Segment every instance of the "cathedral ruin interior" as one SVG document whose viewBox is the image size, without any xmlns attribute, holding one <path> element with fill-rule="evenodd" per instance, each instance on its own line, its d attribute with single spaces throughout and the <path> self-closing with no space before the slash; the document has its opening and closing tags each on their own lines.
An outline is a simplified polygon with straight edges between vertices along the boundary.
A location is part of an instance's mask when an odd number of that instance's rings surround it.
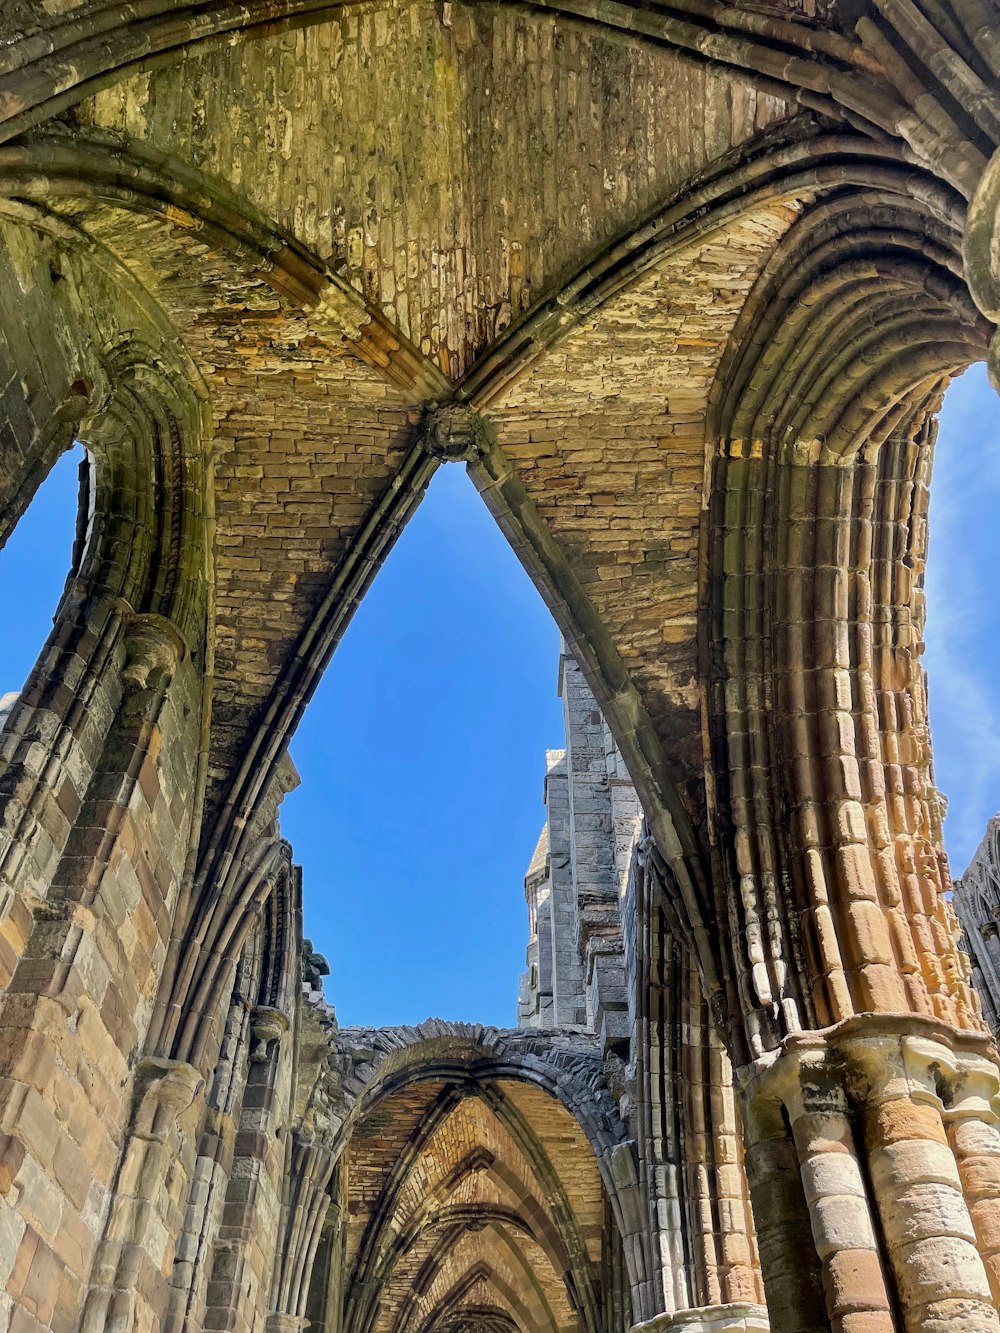
<svg viewBox="0 0 1000 1333">
<path fill-rule="evenodd" d="M 67 448 L 84 447 L 73 569 L 39 660 L 0 718 L 0 1326 L 14 1333 L 764 1333 L 1000 1333 L 1000 1067 L 991 1035 L 1000 967 L 986 955 L 1000 925 L 996 832 L 957 895 L 970 953 L 961 950 L 931 753 L 923 648 L 928 499 L 938 410 L 950 378 L 984 359 L 1000 383 L 1000 9 L 990 0 L 6 0 L 0 3 L 0 543 Z M 565 748 L 547 755 L 547 824 L 524 879 L 530 934 L 515 1026 L 339 1027 L 322 989 L 323 959 L 304 941 L 300 873 L 280 829 L 280 801 L 297 781 L 287 747 L 344 632 L 438 468 L 463 466 L 559 625 Z"/>
</svg>

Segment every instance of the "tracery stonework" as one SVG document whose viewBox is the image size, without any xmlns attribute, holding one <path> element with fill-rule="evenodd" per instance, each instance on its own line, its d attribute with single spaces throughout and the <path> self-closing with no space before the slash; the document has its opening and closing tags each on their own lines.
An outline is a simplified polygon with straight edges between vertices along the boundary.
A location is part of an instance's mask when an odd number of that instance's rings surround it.
<svg viewBox="0 0 1000 1333">
<path fill-rule="evenodd" d="M 920 664 L 927 507 L 938 405 L 951 376 L 1000 348 L 1000 24 L 994 0 L 780 0 L 660 4 L 279 0 L 213 6 L 182 0 L 7 0 L 0 21 L 0 537 L 4 540 L 61 452 L 76 439 L 87 448 L 74 566 L 37 667 L 0 713 L 0 1321 L 17 1332 L 329 1329 L 329 1333 L 759 1328 L 766 1315 L 776 1333 L 999 1333 L 1000 1142 L 997 1057 L 956 938 Z M 549 830 L 526 881 L 533 926 L 518 1028 L 340 1032 L 315 988 L 320 961 L 302 955 L 298 875 L 276 817 L 295 776 L 286 749 L 340 637 L 438 466 L 463 465 L 553 612 L 566 642 L 567 754 L 548 757 Z"/>
</svg>

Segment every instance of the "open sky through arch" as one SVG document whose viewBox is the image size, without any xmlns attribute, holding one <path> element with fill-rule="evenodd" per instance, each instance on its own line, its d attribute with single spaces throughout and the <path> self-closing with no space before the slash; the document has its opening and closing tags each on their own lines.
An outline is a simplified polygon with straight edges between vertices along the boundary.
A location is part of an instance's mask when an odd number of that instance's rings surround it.
<svg viewBox="0 0 1000 1333">
<path fill-rule="evenodd" d="M 54 613 L 72 564 L 79 499 L 82 446 L 74 445 L 58 458 L 0 553 L 0 697 L 21 689 L 52 627 Z"/>
<path fill-rule="evenodd" d="M 962 874 L 974 854 L 990 817 L 1000 809 L 1000 540 L 1000 404 L 988 379 L 985 365 L 979 363 L 954 380 L 946 394 L 935 452 L 929 511 L 929 544 L 926 579 L 927 617 L 924 665 L 927 672 L 936 784 L 949 800 L 944 835 L 953 877 Z"/>
<path fill-rule="evenodd" d="M 512 1025 L 528 927 L 521 881 L 543 818 L 544 750 L 563 746 L 561 707 L 555 693 L 558 638 L 552 619 L 460 466 L 443 466 L 352 622 L 290 748 L 304 782 L 282 805 L 282 827 L 303 867 L 306 934 L 332 964 L 326 990 L 343 1023 L 388 1024 L 420 1021 L 428 1015 Z M 1000 801 L 1000 631 L 1000 411 L 983 366 L 974 366 L 950 387 L 942 414 L 931 499 L 927 651 L 937 783 L 950 800 L 945 834 L 954 874 L 962 872 Z M 78 448 L 59 460 L 0 556 L 3 629 L 0 639 L 0 694 L 20 688 L 44 641 L 70 564 L 78 491 Z"/>
<path fill-rule="evenodd" d="M 326 990 L 342 1024 L 392 1025 L 434 1017 L 515 1026 L 518 982 L 528 935 L 522 881 L 544 818 L 545 749 L 563 746 L 561 702 L 557 699 L 558 635 L 554 621 L 460 465 L 442 465 L 348 628 L 289 748 L 304 781 L 283 803 L 281 821 L 302 866 L 305 932 L 332 963 Z"/>
</svg>

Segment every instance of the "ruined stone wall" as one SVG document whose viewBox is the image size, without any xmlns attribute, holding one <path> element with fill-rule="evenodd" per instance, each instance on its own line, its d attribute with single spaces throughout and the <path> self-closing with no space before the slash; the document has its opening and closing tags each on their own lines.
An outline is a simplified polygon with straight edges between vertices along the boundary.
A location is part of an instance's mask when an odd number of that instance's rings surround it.
<svg viewBox="0 0 1000 1333">
<path fill-rule="evenodd" d="M 528 969 L 521 977 L 519 1024 L 527 1029 L 573 1027 L 594 1033 L 636 1150 L 636 1181 L 644 1213 L 629 1241 L 633 1265 L 645 1275 L 632 1300 L 638 1310 L 740 1308 L 748 1327 L 763 1327 L 763 1288 L 743 1156 L 742 1133 L 733 1070 L 704 999 L 693 954 L 664 914 L 666 868 L 651 846 L 638 796 L 580 666 L 562 647 L 559 673 L 567 746 L 546 754 L 546 822 L 524 880 L 529 922 Z"/>
<path fill-rule="evenodd" d="M 529 916 L 528 969 L 521 978 L 518 1021 L 523 1026 L 552 1027 L 582 1026 L 598 1034 L 605 1052 L 628 1041 L 628 987 L 624 967 L 621 911 L 642 817 L 637 794 L 599 708 L 577 662 L 563 650 L 560 658 L 559 691 L 562 700 L 567 749 L 547 752 L 545 786 L 546 822 L 525 878 L 525 893 Z"/>
<path fill-rule="evenodd" d="M 963 931 L 963 943 L 971 961 L 972 981 L 980 996 L 984 1017 L 993 1033 L 1000 1031 L 1000 814 L 992 818 L 972 860 L 966 870 L 954 883 L 953 903 Z"/>
<path fill-rule="evenodd" d="M 357 1333 L 376 1333 L 372 1291 L 390 1291 L 397 1329 L 620 1333 L 629 1321 L 698 1329 L 759 1327 L 761 1272 L 775 1333 L 1000 1333 L 1000 1073 L 954 933 L 920 659 L 934 417 L 951 375 L 1000 350 L 1000 46 L 993 0 L 643 4 L 547 0 L 545 6 L 260 0 L 231 5 L 10 0 L 0 46 L 0 541 L 65 446 L 85 444 L 88 530 L 46 646 L 0 733 L 0 1310 L 15 1333 L 195 1333 L 203 1327 L 293 1333 L 308 1316 L 341 1333 L 348 1241 L 358 1259 Z M 534 937 L 519 1034 L 432 1027 L 340 1042 L 320 1006 L 300 1003 L 294 877 L 276 825 L 288 743 L 351 617 L 439 465 L 461 460 L 553 612 L 593 697 L 566 671 L 567 749 L 549 760 L 549 830 L 528 878 Z M 597 701 L 640 796 L 648 832 L 631 851 L 637 814 L 593 703 Z M 423 1227 L 420 1192 L 448 1203 L 440 1229 Z M 380 1201 L 351 1194 L 351 1150 Z M 423 1245 L 414 1274 L 392 1236 Z"/>
</svg>

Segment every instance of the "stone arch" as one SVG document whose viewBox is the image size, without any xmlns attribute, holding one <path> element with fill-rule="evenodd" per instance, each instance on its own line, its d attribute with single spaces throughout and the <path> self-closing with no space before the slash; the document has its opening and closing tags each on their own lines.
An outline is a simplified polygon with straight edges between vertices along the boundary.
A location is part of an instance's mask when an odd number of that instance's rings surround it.
<svg viewBox="0 0 1000 1333">
<path fill-rule="evenodd" d="M 815 120 L 803 116 L 790 130 L 772 136 L 766 152 L 732 153 L 721 171 L 710 172 L 636 232 L 624 237 L 538 310 L 533 310 L 502 347 L 494 350 L 458 390 L 471 402 L 486 401 L 527 347 L 533 354 L 582 320 L 632 277 L 653 263 L 674 244 L 708 232 L 766 199 L 790 198 L 831 187 L 855 173 L 875 190 L 900 166 L 902 156 L 897 146 L 876 145 L 858 133 L 819 133 Z M 589 604 L 533 523 L 531 513 L 497 457 L 478 467 L 483 491 L 518 549 L 525 553 L 587 671 L 644 793 L 660 847 L 671 852 L 679 904 L 699 939 L 698 952 L 708 988 L 715 993 L 724 985 L 709 926 L 712 910 L 708 853 L 649 728 L 649 719 L 619 655 L 612 651 Z M 38 146 L 13 151 L 11 190 L 32 192 L 23 175 L 29 165 L 49 172 L 43 189 L 66 190 L 162 213 L 165 197 L 209 234 L 244 255 L 251 267 L 308 304 L 326 282 L 331 304 L 346 303 L 345 325 L 378 322 L 372 311 L 360 307 L 292 238 L 217 189 L 203 203 L 205 179 L 189 169 L 178 182 L 142 152 L 116 150 L 108 159 L 108 145 L 92 143 L 67 152 L 49 135 Z M 276 762 L 342 621 L 354 603 L 350 596 L 329 609 L 334 628 L 310 626 L 302 637 L 309 656 L 304 672 L 296 654 L 296 681 L 280 683 L 289 705 L 276 698 L 266 737 L 247 760 L 245 790 L 233 791 L 220 812 L 220 823 L 228 826 L 250 817 L 260 786 Z M 415 501 L 424 473 L 420 458 L 400 474 L 402 492 Z M 220 845 L 213 832 L 205 841 L 210 860 L 240 856 L 240 846 Z M 379 541 L 351 555 L 358 570 L 381 557 L 385 544 Z M 407 516 L 400 505 L 393 514 L 372 514 L 384 535 Z M 928 184 L 924 195 L 935 208 L 943 189 Z M 376 363 L 385 349 L 384 341 L 369 351 Z M 215 877 L 215 863 L 204 867 L 205 882 Z"/>
<path fill-rule="evenodd" d="M 767 289 L 776 271 L 796 272 L 787 255 L 803 234 L 837 252 L 837 225 L 855 226 L 865 241 L 885 231 L 896 250 L 891 266 L 906 252 L 913 261 L 908 283 L 942 312 L 940 317 L 954 360 L 976 354 L 989 330 L 962 287 L 960 249 L 964 205 L 950 186 L 929 179 L 915 196 L 912 173 L 895 144 L 875 144 L 857 133 L 829 130 L 805 114 L 733 152 L 684 185 L 630 233 L 594 255 L 556 292 L 523 315 L 459 384 L 455 395 L 502 424 L 510 402 L 536 377 L 546 385 L 545 410 L 551 427 L 559 386 L 545 382 L 546 365 L 575 339 L 583 350 L 598 318 L 608 317 L 652 274 L 745 225 L 769 218 L 771 210 L 789 210 L 776 232 L 774 252 L 761 255 L 761 274 L 721 353 L 708 406 L 707 439 L 716 434 L 722 384 L 730 387 L 737 352 L 750 370 L 757 368 L 758 334 L 752 324 L 759 289 Z M 656 733 L 659 725 L 673 741 L 672 720 L 658 717 L 634 682 L 634 669 L 607 632 L 608 619 L 555 542 L 535 507 L 541 497 L 524 485 L 524 473 L 503 453 L 508 443 L 502 430 L 496 447 L 470 462 L 469 470 L 484 499 L 550 606 L 606 717 L 642 799 L 651 831 L 671 867 L 668 886 L 676 925 L 695 953 L 714 1010 L 739 1009 L 728 960 L 719 953 L 721 937 L 710 924 L 729 915 L 732 907 L 718 897 L 713 832 L 702 825 L 692 787 L 702 783 L 702 718 L 693 715 L 687 728 L 699 759 L 687 784 L 682 761 Z M 920 378 L 920 358 L 908 355 L 904 335 L 897 329 L 895 374 Z M 692 648 L 692 670 L 705 671 L 706 639 Z M 709 534 L 699 530 L 700 560 L 707 560 Z M 866 341 L 857 360 L 862 367 L 871 353 Z M 920 340 L 934 335 L 921 326 Z"/>
<path fill-rule="evenodd" d="M 390 380 L 418 400 L 446 392 L 448 384 L 438 369 L 402 336 L 377 309 L 291 233 L 276 224 L 249 201 L 181 159 L 154 155 L 138 143 L 122 144 L 96 131 L 67 145 L 64 137 L 39 131 L 14 148 L 8 149 L 0 166 L 0 198 L 37 201 L 41 205 L 63 198 L 94 205 L 121 208 L 193 230 L 234 259 L 250 278 L 258 278 L 294 304 L 311 312 L 314 326 L 344 339 L 362 360 L 382 371 Z"/>
<path fill-rule="evenodd" d="M 336 1143 L 341 1142 L 374 1099 L 417 1078 L 423 1080 L 439 1072 L 446 1077 L 470 1070 L 476 1077 L 511 1078 L 533 1083 L 558 1099 L 581 1125 L 598 1158 L 606 1156 L 628 1137 L 605 1081 L 603 1066 L 593 1040 L 585 1036 L 552 1039 L 527 1031 L 490 1028 L 479 1025 L 433 1019 L 415 1027 L 339 1030 L 334 1039 L 333 1052 L 350 1053 L 350 1063 L 338 1086 Z"/>
<path fill-rule="evenodd" d="M 84 1157 L 65 1124 L 55 1130 L 60 1150 L 73 1160 L 76 1184 L 62 1199 L 68 1226 L 79 1222 L 88 1190 L 101 1218 L 114 1218 L 131 1205 L 113 1202 L 118 1167 L 128 1150 L 133 1090 L 139 1104 L 149 1092 L 183 1102 L 185 1082 L 134 1064 L 144 1039 L 195 832 L 204 768 L 198 746 L 212 703 L 205 682 L 210 661 L 211 537 L 208 453 L 210 430 L 200 377 L 155 303 L 111 255 L 64 220 L 28 206 L 4 206 L 3 304 L 21 298 L 45 364 L 41 375 L 20 346 L 13 350 L 15 381 L 32 410 L 11 415 L 4 441 L 18 456 L 5 517 L 13 520 L 30 486 L 70 433 L 86 446 L 89 461 L 86 510 L 77 563 L 46 646 L 4 730 L 0 798 L 4 808 L 3 875 L 11 887 L 2 930 L 19 940 L 3 1002 L 19 1014 L 8 1049 L 4 1101 L 8 1109 L 25 1096 L 15 1060 L 26 1038 L 42 1050 L 59 1042 L 60 1024 L 82 1024 L 93 1041 L 81 1043 L 65 1076 L 77 1090 L 77 1132 L 99 1136 L 102 1149 Z M 14 1143 L 31 1143 L 31 1122 L 6 1109 Z M 130 1297 L 91 1289 L 90 1296 L 105 1312 Z M 68 1289 L 82 1308 L 86 1274 L 74 1271 Z M 67 380 L 71 405 L 58 399 Z"/>
<path fill-rule="evenodd" d="M 151 679 L 168 681 L 191 650 L 201 655 L 204 650 L 209 544 L 202 448 L 205 425 L 196 372 L 145 296 L 101 249 L 53 218 L 31 211 L 4 229 L 17 263 L 4 272 L 3 301 L 25 303 L 24 316 L 44 327 L 65 355 L 53 358 L 46 379 L 39 385 L 35 367 L 22 367 L 24 389 L 38 385 L 31 413 L 9 417 L 4 442 L 9 464 L 2 522 L 12 525 L 60 449 L 74 437 L 85 446 L 89 463 L 74 568 L 49 639 L 6 724 L 0 791 L 7 804 L 4 873 L 44 897 L 62 849 L 57 836 L 44 839 L 33 867 L 24 857 L 47 807 L 46 789 L 61 790 L 67 808 L 82 801 L 122 690 L 145 689 Z M 120 293 L 121 327 L 100 328 L 87 314 L 110 291 Z M 202 710 L 200 661 L 190 686 Z M 47 760 L 39 765 L 38 744 L 46 748 Z"/>
<path fill-rule="evenodd" d="M 899 151 L 847 133 L 816 134 L 816 125 L 805 116 L 748 152 L 740 150 L 686 189 L 632 233 L 592 259 L 560 292 L 524 317 L 456 390 L 471 405 L 485 405 L 530 363 L 663 258 L 764 203 L 812 195 L 855 178 L 887 198 L 906 192 Z M 541 587 L 586 671 L 643 793 L 660 847 L 671 854 L 678 905 L 698 941 L 697 952 L 710 992 L 724 985 L 709 923 L 714 908 L 706 841 L 693 824 L 651 728 L 646 708 L 580 584 L 534 520 L 530 499 L 519 491 L 501 454 L 490 450 L 488 457 L 469 460 L 483 495 Z M 8 188 L 16 194 L 36 188 L 23 182 L 29 165 L 43 174 L 40 189 L 113 202 L 163 215 L 165 199 L 272 284 L 306 305 L 335 307 L 357 353 L 395 375 L 393 332 L 297 242 L 241 201 L 179 163 L 168 172 L 139 149 L 111 148 L 99 138 L 68 153 L 51 135 L 14 154 Z M 241 828 L 274 768 L 338 634 L 365 587 L 363 583 L 416 502 L 429 474 L 425 453 L 415 450 L 400 472 L 388 506 L 375 506 L 372 529 L 337 572 L 338 593 L 302 635 L 302 651 L 293 655 L 294 679 L 280 680 L 266 722 L 217 818 L 220 826 Z M 207 833 L 200 876 L 206 885 L 241 848 Z M 938 212 L 956 212 L 955 201 L 944 187 L 926 186 L 923 202 Z M 429 379 L 427 365 L 408 370 L 410 388 Z M 365 344 L 365 328 L 376 328 L 375 342 Z"/>
<path fill-rule="evenodd" d="M 379 1187 L 379 1200 L 361 1238 L 352 1242 L 344 1326 L 364 1330 L 378 1326 L 379 1292 L 392 1283 L 396 1269 L 412 1262 L 408 1255 L 433 1232 L 438 1238 L 417 1272 L 401 1274 L 411 1294 L 392 1327 L 409 1328 L 424 1296 L 438 1280 L 435 1276 L 469 1226 L 500 1229 L 495 1243 L 510 1247 L 518 1266 L 526 1262 L 508 1233 L 511 1227 L 554 1271 L 562 1273 L 572 1304 L 556 1323 L 562 1328 L 571 1308 L 587 1329 L 602 1327 L 593 1267 L 601 1206 L 614 1214 L 613 1234 L 630 1244 L 621 1229 L 638 1210 L 632 1196 L 636 1179 L 633 1152 L 607 1089 L 597 1051 L 587 1039 L 554 1040 L 538 1035 L 431 1021 L 418 1027 L 378 1031 L 346 1030 L 331 1037 L 331 1065 L 344 1068 L 325 1113 L 331 1115 L 332 1145 L 351 1191 L 353 1142 L 372 1118 L 380 1124 L 392 1106 L 418 1096 L 422 1111 Z M 529 1116 L 504 1089 L 519 1086 L 559 1106 L 564 1137 L 572 1124 L 592 1154 L 591 1216 L 586 1239 L 577 1231 L 576 1208 L 563 1183 L 569 1158 L 552 1159 L 535 1130 L 538 1107 Z M 493 1148 L 462 1149 L 450 1167 L 443 1158 L 436 1186 L 422 1179 L 413 1209 L 411 1175 L 427 1171 L 427 1157 L 456 1116 L 489 1123 L 521 1164 L 515 1171 Z M 551 1326 L 553 1316 L 525 1305 L 489 1262 L 490 1279 L 520 1327 Z M 422 1314 L 420 1327 L 436 1327 L 454 1301 L 442 1290 L 433 1309 Z M 471 1207 L 456 1197 L 474 1181 L 497 1199 Z M 390 1223 L 395 1240 L 389 1252 L 385 1240 Z M 414 1210 L 404 1225 L 395 1214 Z"/>
<path fill-rule="evenodd" d="M 579 335 L 584 357 L 649 274 L 664 269 L 638 321 L 665 305 L 688 252 L 659 242 L 687 237 L 721 280 L 708 305 L 737 319 L 703 459 L 701 378 L 724 337 L 713 328 L 710 351 L 652 359 L 679 388 L 673 413 L 689 446 L 657 448 L 664 396 L 648 412 L 651 469 L 620 487 L 650 504 L 610 520 L 604 546 L 566 539 L 565 512 L 525 482 L 479 418 L 452 410 L 418 421 L 414 393 L 384 402 L 368 490 L 339 455 L 336 481 L 364 499 L 346 551 L 312 548 L 324 588 L 287 633 L 264 644 L 281 666 L 257 674 L 259 711 L 244 729 L 234 691 L 218 785 L 225 788 L 199 850 L 200 798 L 212 734 L 198 673 L 211 671 L 211 635 L 198 637 L 211 574 L 170 589 L 194 546 L 182 540 L 187 505 L 152 506 L 108 488 L 107 573 L 127 589 L 61 641 L 67 699 L 55 690 L 16 736 L 24 779 L 2 795 L 33 801 L 32 767 L 78 702 L 113 738 L 88 766 L 83 794 L 46 765 L 55 799 L 17 832 L 46 862 L 25 872 L 43 902 L 13 1007 L 25 1020 L 5 1053 L 3 1124 L 22 1148 L 41 1123 L 69 1150 L 67 1232 L 81 1219 L 81 1166 L 15 1063 L 39 1045 L 81 1062 L 50 1096 L 83 1094 L 86 1127 L 101 1143 L 86 1212 L 109 1220 L 85 1317 L 94 1326 L 153 1322 L 194 1149 L 178 1123 L 195 1125 L 216 1007 L 242 947 L 248 973 L 260 963 L 262 912 L 277 953 L 278 891 L 292 879 L 257 821 L 275 789 L 284 746 L 342 625 L 438 461 L 465 456 L 565 623 L 638 780 L 668 869 L 656 891 L 657 908 L 699 957 L 703 992 L 686 966 L 664 968 L 653 997 L 675 982 L 701 1020 L 707 996 L 740 1067 L 760 1193 L 788 1203 L 798 1249 L 815 1234 L 809 1277 L 826 1265 L 826 1296 L 809 1305 L 777 1299 L 775 1318 L 837 1328 L 849 1312 L 869 1324 L 955 1322 L 954 1301 L 978 1328 L 996 1330 L 996 1203 L 977 1192 L 998 1153 L 987 1107 L 955 1088 L 995 1088 L 951 931 L 919 665 L 924 508 L 936 401 L 947 372 L 981 352 L 991 331 L 971 310 L 962 284 L 995 320 L 998 109 L 991 88 L 1000 64 L 989 2 L 754 9 L 708 1 L 692 13 L 558 1 L 630 52 L 637 42 L 663 44 L 708 69 L 729 68 L 780 102 L 815 112 L 769 138 L 771 161 L 748 142 L 606 252 L 486 356 L 462 401 L 500 415 L 542 358 Z M 8 145 L 5 216 L 21 223 L 51 201 L 46 225 L 73 249 L 72 198 L 96 235 L 136 230 L 130 261 L 175 218 L 188 242 L 153 249 L 146 273 L 181 269 L 173 311 L 196 344 L 210 308 L 224 308 L 200 346 L 226 344 L 229 317 L 246 332 L 266 281 L 319 311 L 274 359 L 289 380 L 306 364 L 341 375 L 345 339 L 384 369 L 406 361 L 381 324 L 273 226 L 146 159 L 107 162 L 70 117 L 54 134 Z M 204 5 L 142 8 L 97 0 L 81 15 L 15 5 L 29 20 L 3 51 L 5 135 L 16 136 L 110 80 L 218 45 L 314 22 L 319 0 L 264 0 L 206 15 Z M 59 376 L 32 395 L 43 453 L 91 414 L 92 441 L 128 479 L 128 431 L 160 444 L 172 436 L 174 382 L 198 377 L 149 310 L 61 349 Z M 313 1121 L 287 1149 L 290 1267 L 307 1268 L 333 1175 L 331 1149 L 306 1138 L 326 1112 L 309 1106 Z M 619 614 L 649 646 L 650 670 L 613 638 L 593 587 L 599 579 L 641 591 Z M 274 1006 L 265 1004 L 252 1044 L 274 1087 L 290 1068 Z M 426 1313 L 451 1325 L 484 1309 L 478 1293 L 442 1278 Z M 603 1188 L 623 1216 L 634 1164 L 628 1143 L 613 1140 Z M 237 255 L 251 277 L 243 306 L 229 307 L 215 245 Z M 552 1096 L 511 1066 L 482 1085 L 512 1099 Z M 117 388 L 88 363 L 125 342 L 140 351 Z M 153 1051 L 128 1074 L 167 948 Z M 513 1289 L 501 1255 L 474 1252 L 465 1271 Z M 947 1242 L 948 1264 L 911 1263 L 912 1223 L 929 1249 Z M 838 1130 L 837 1170 L 820 1157 L 815 1114 Z M 888 1140 L 910 1143 L 911 1174 L 884 1172 Z M 682 550 L 693 583 L 672 599 L 664 576 Z M 421 1083 L 399 1067 L 382 1089 L 399 1103 Z M 829 1213 L 846 1194 L 856 1227 L 830 1235 Z M 279 1315 L 301 1318 L 301 1290 L 279 1284 Z M 329 411 L 311 433 L 327 446 L 347 415 Z M 326 322 L 340 341 L 310 360 L 309 340 Z M 278 307 L 264 363 L 290 329 L 287 308 Z M 551 491 L 582 497 L 563 456 Z M 436 1072 L 464 1087 L 470 1070 L 449 1055 Z M 372 380 L 343 373 L 343 400 L 372 391 Z M 103 696 L 71 657 L 94 664 L 104 652 Z M 128 1195 L 137 1178 L 164 1184 L 155 1201 Z M 547 400 L 527 410 L 559 435 L 574 407 L 553 428 Z M 841 1305 L 842 1260 L 863 1276 Z M 16 474 L 15 509 L 34 484 L 28 466 Z M 667 318 L 653 329 L 658 350 L 677 333 Z M 618 455 L 594 483 L 629 474 Z M 907 1207 L 912 1187 L 930 1203 L 918 1217 Z M 514 1316 L 487 1306 L 491 1323 L 508 1328 Z M 54 1264 L 40 1246 L 33 1279 Z M 745 256 L 726 269 L 725 239 Z M 208 269 L 203 305 L 189 292 Z"/>
</svg>

